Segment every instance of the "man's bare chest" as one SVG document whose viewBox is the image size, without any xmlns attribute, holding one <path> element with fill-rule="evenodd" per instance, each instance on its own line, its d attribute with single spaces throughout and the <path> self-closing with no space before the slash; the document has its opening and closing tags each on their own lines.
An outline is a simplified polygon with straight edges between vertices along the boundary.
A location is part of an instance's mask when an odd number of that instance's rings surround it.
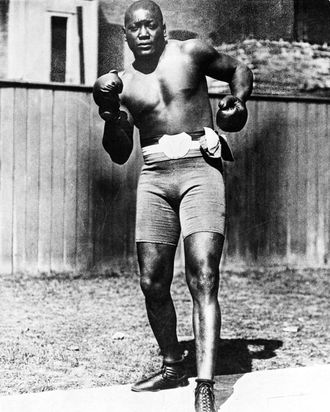
<svg viewBox="0 0 330 412">
<path fill-rule="evenodd" d="M 147 74 L 136 72 L 130 79 L 124 90 L 124 102 L 132 112 L 151 111 L 160 106 L 162 107 L 167 106 L 177 101 L 183 101 L 193 94 L 199 88 L 200 79 L 197 71 L 184 62 L 172 63 L 157 68 L 154 72 Z"/>
</svg>

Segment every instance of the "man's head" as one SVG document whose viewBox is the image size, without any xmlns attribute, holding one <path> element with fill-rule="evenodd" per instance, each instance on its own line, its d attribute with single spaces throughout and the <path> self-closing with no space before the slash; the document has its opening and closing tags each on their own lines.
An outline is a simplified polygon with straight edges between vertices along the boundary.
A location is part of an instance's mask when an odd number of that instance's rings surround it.
<svg viewBox="0 0 330 412">
<path fill-rule="evenodd" d="M 133 3 L 127 10 L 125 14 L 125 22 L 124 31 L 126 40 L 129 46 L 136 58 L 143 57 L 148 57 L 157 55 L 162 52 L 165 45 L 166 28 L 163 22 L 163 15 L 158 5 L 150 0 L 140 0 Z"/>
</svg>

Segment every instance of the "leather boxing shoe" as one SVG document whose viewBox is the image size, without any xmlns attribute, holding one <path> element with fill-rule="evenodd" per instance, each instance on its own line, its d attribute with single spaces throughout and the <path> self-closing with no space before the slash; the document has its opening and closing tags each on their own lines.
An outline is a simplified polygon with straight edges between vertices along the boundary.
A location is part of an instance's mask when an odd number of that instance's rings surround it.
<svg viewBox="0 0 330 412">
<path fill-rule="evenodd" d="M 195 412 L 216 412 L 215 403 L 215 399 L 213 389 L 214 381 L 210 380 L 202 380 L 196 379 L 197 385 L 195 391 Z"/>
<path fill-rule="evenodd" d="M 161 371 L 145 379 L 138 382 L 131 387 L 131 390 L 136 392 L 149 391 L 153 392 L 161 390 L 172 389 L 189 385 L 189 382 L 186 375 L 184 366 L 182 361 L 170 363 L 164 361 Z"/>
</svg>

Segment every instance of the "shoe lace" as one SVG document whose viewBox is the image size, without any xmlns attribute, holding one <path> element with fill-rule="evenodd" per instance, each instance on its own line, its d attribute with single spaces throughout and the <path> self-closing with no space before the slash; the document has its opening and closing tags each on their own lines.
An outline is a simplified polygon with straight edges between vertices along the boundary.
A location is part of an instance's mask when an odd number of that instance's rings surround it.
<svg viewBox="0 0 330 412">
<path fill-rule="evenodd" d="M 176 379 L 178 378 L 178 374 L 177 370 L 173 367 L 169 366 L 165 364 L 164 364 L 162 368 L 162 377 L 165 379 Z"/>
<path fill-rule="evenodd" d="M 199 397 L 200 397 L 201 407 L 203 412 L 213 412 L 214 410 L 214 394 L 210 385 L 206 384 L 201 384 L 198 389 Z"/>
</svg>

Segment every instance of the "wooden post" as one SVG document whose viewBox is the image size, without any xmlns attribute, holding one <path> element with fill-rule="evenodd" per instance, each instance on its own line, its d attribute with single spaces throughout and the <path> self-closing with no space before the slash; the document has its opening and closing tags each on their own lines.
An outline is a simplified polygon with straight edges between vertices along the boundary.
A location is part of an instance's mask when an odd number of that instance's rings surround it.
<svg viewBox="0 0 330 412">
<path fill-rule="evenodd" d="M 80 71 L 80 80 L 81 84 L 85 84 L 85 68 L 84 53 L 84 49 L 83 28 L 83 11 L 81 6 L 78 6 L 77 9 L 78 28 L 79 46 L 79 51 Z"/>
</svg>

